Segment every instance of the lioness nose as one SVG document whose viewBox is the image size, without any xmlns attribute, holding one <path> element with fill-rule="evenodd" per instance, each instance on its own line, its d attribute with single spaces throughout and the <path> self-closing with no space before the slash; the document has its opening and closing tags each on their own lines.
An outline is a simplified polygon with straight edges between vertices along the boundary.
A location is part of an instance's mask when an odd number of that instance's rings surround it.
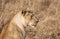
<svg viewBox="0 0 60 39">
<path fill-rule="evenodd" d="M 38 20 L 35 22 L 38 23 L 40 21 Z"/>
</svg>

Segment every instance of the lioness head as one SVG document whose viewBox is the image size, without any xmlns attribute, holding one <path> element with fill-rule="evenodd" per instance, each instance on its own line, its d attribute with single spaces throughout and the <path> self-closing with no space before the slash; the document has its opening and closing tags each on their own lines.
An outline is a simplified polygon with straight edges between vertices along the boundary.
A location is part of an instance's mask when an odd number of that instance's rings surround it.
<svg viewBox="0 0 60 39">
<path fill-rule="evenodd" d="M 28 26 L 36 26 L 39 20 L 38 19 L 33 13 L 34 12 L 27 10 L 29 11 L 22 11 L 22 14 L 25 20 L 25 24 Z"/>
</svg>

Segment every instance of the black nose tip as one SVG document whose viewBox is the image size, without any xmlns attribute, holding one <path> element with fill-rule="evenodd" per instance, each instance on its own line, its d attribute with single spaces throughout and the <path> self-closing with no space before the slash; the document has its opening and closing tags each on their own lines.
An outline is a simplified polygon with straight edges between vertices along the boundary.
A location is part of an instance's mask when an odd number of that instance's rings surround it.
<svg viewBox="0 0 60 39">
<path fill-rule="evenodd" d="M 35 21 L 38 23 L 39 21 L 40 20 Z"/>
</svg>

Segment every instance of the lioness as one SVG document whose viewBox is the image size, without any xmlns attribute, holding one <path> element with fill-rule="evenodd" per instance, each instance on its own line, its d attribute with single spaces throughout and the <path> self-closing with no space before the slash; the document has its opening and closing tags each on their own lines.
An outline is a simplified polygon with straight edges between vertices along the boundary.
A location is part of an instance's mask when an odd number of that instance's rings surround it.
<svg viewBox="0 0 60 39">
<path fill-rule="evenodd" d="M 0 39 L 25 39 L 25 34 L 26 36 L 24 28 L 28 26 L 32 26 L 36 26 L 36 25 L 38 21 L 39 20 L 34 19 L 37 18 L 33 16 L 35 15 L 31 12 L 29 11 L 21 11 L 15 15 L 9 24 L 5 25 L 5 26 L 2 31 L 0 37 Z M 34 28 L 35 27 L 33 27 L 33 28 Z"/>
</svg>

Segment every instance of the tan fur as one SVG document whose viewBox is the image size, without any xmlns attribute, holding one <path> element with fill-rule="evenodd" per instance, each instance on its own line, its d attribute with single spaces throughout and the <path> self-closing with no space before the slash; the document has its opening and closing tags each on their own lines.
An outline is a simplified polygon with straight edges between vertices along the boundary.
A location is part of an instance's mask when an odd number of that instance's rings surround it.
<svg viewBox="0 0 60 39">
<path fill-rule="evenodd" d="M 28 25 L 33 26 L 31 25 L 35 24 L 36 21 L 33 19 L 31 19 L 31 15 L 33 14 L 29 13 L 26 13 L 25 16 L 23 14 L 25 13 L 22 14 L 21 10 L 19 13 L 15 15 L 9 24 L 8 24 L 4 27 L 0 36 L 0 39 L 24 39 L 25 37 L 25 32 L 24 27 L 26 27 Z"/>
</svg>

